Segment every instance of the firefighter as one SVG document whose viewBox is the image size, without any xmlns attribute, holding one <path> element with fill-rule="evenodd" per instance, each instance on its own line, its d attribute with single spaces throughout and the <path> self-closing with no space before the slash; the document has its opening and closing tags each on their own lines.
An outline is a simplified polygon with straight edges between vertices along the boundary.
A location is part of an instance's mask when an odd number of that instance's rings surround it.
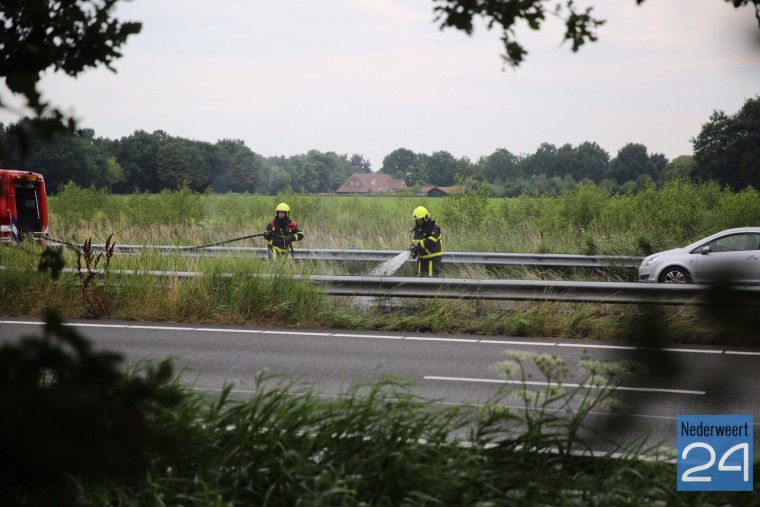
<svg viewBox="0 0 760 507">
<path fill-rule="evenodd" d="M 285 257 L 292 249 L 292 243 L 303 239 L 304 233 L 299 229 L 296 221 L 292 220 L 289 215 L 290 207 L 284 202 L 277 205 L 274 219 L 267 225 L 264 237 L 268 242 L 268 252 L 271 260 L 275 260 L 281 256 Z"/>
<path fill-rule="evenodd" d="M 415 220 L 415 226 L 412 230 L 413 236 L 413 240 L 410 244 L 409 248 L 413 258 L 417 259 L 417 276 L 426 277 L 437 277 L 441 276 L 442 255 L 443 257 L 441 229 L 431 217 L 427 209 L 422 206 L 417 206 L 412 213 Z"/>
</svg>

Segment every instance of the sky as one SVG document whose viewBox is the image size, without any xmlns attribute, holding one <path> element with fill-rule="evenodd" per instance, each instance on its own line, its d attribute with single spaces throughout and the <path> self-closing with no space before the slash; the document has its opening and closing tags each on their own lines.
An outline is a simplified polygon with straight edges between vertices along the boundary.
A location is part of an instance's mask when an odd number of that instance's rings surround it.
<svg viewBox="0 0 760 507">
<path fill-rule="evenodd" d="M 400 147 L 428 155 L 442 150 L 474 162 L 502 147 L 517 155 L 531 154 L 544 142 L 558 146 L 594 141 L 614 157 L 626 143 L 640 143 L 669 159 L 692 154 L 692 141 L 714 110 L 735 114 L 748 99 L 760 95 L 760 31 L 751 6 L 735 9 L 723 0 L 649 0 L 637 7 L 635 0 L 576 1 L 580 5 L 593 5 L 595 15 L 608 21 L 598 32 L 599 40 L 573 53 L 568 43 L 562 44 L 563 24 L 552 17 L 538 33 L 521 27 L 517 37 L 529 54 L 517 70 L 503 64 L 500 32 L 478 24 L 472 37 L 454 29 L 441 30 L 434 21 L 432 0 L 213 0 L 134 0 L 120 3 L 116 15 L 120 20 L 143 22 L 142 32 L 128 40 L 113 72 L 103 68 L 90 70 L 75 79 L 51 73 L 44 75 L 40 87 L 45 97 L 103 138 L 118 139 L 142 130 L 213 143 L 221 139 L 241 139 L 253 151 L 266 157 L 302 155 L 313 149 L 345 155 L 361 154 L 379 171 L 384 157 Z M 20 119 L 17 111 L 0 111 L 0 122 L 11 123 Z M 0 88 L 0 95 L 7 99 L 7 90 Z"/>
</svg>

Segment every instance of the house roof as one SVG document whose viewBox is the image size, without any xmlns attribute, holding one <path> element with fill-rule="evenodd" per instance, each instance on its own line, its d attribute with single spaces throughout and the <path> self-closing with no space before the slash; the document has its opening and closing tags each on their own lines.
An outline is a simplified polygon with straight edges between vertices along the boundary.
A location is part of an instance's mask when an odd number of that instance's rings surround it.
<svg viewBox="0 0 760 507">
<path fill-rule="evenodd" d="M 407 188 L 403 179 L 396 179 L 387 174 L 381 173 L 355 173 L 342 185 L 336 191 L 336 193 L 380 193 L 393 191 L 402 188 Z"/>
<path fill-rule="evenodd" d="M 442 194 L 446 195 L 462 193 L 464 188 L 461 186 L 424 186 L 420 188 L 420 194 L 427 195 L 431 193 L 431 191 L 436 194 Z"/>
<path fill-rule="evenodd" d="M 442 191 L 447 194 L 453 194 L 462 193 L 463 191 L 463 187 L 461 186 L 436 186 L 438 187 L 433 187 Z"/>
</svg>

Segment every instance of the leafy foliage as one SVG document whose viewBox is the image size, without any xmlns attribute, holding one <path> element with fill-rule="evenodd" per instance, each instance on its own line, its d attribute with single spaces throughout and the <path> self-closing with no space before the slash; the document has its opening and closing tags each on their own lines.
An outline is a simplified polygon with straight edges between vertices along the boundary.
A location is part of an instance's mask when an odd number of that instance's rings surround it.
<svg viewBox="0 0 760 507">
<path fill-rule="evenodd" d="M 111 14 L 119 0 L 3 0 L 0 4 L 0 18 L 3 28 L 0 44 L 0 74 L 9 90 L 24 97 L 37 116 L 37 122 L 25 122 L 0 134 L 0 165 L 19 168 L 36 167 L 51 171 L 51 191 L 71 180 L 83 186 L 93 184 L 123 192 L 138 190 L 156 191 L 184 186 L 200 191 L 211 185 L 218 191 L 251 191 L 275 193 L 290 188 L 306 192 L 326 192 L 336 188 L 348 177 L 347 166 L 364 172 L 370 170 L 369 162 L 358 154 L 353 154 L 350 163 L 345 155 L 311 153 L 283 164 L 273 162 L 262 175 L 261 158 L 244 148 L 231 153 L 228 142 L 215 153 L 207 145 L 176 138 L 160 146 L 155 139 L 123 139 L 133 147 L 127 150 L 106 140 L 100 143 L 110 152 L 99 153 L 90 146 L 78 146 L 75 151 L 87 153 L 81 167 L 62 161 L 67 158 L 76 160 L 80 153 L 62 154 L 58 145 L 53 161 L 39 152 L 35 161 L 27 161 L 27 154 L 36 148 L 30 145 L 36 136 L 50 141 L 56 133 L 56 144 L 73 143 L 59 134 L 76 132 L 75 122 L 43 99 L 37 87 L 43 73 L 51 68 L 75 77 L 88 68 L 103 66 L 112 70 L 111 64 L 121 56 L 121 48 L 129 37 L 140 32 L 141 23 L 120 21 Z M 549 15 L 561 18 L 565 25 L 563 41 L 570 41 L 572 52 L 596 38 L 596 31 L 605 21 L 594 16 L 592 7 L 581 8 L 572 0 L 434 0 L 433 12 L 442 29 L 450 27 L 472 34 L 475 18 L 483 18 L 488 29 L 500 28 L 505 63 L 517 67 L 528 53 L 516 39 L 517 24 L 524 21 L 530 29 L 539 30 Z M 426 184 L 448 185 L 457 171 L 466 178 L 477 172 L 465 159 L 456 170 L 442 149 L 430 156 L 401 148 L 386 157 L 380 170 L 407 180 L 407 185 Z M 530 164 L 519 171 L 529 176 L 543 175 L 543 181 L 536 188 L 526 181 L 511 181 L 508 196 L 528 192 L 535 195 L 547 191 L 557 193 L 587 178 L 599 184 L 605 157 L 594 156 L 581 166 L 563 163 L 565 167 L 544 168 L 538 173 Z M 667 162 L 663 156 L 652 156 L 656 168 L 615 166 L 629 180 L 621 181 L 619 174 L 610 179 L 625 192 L 641 188 L 647 182 L 637 181 L 643 176 L 659 173 Z M 756 17 L 760 23 L 760 0 L 727 0 L 736 7 L 754 4 Z M 566 144 L 556 155 L 564 156 L 574 151 Z M 756 156 L 747 151 L 743 160 L 758 160 Z M 145 138 L 146 134 L 139 130 L 133 137 Z M 493 168 L 486 168 L 481 174 L 494 173 Z M 0 97 L 0 108 L 7 107 Z"/>
<path fill-rule="evenodd" d="M 488 210 L 488 198 L 490 191 L 489 187 L 478 188 L 481 192 L 470 190 L 464 193 L 458 192 L 451 194 L 446 200 L 442 209 L 444 222 L 454 228 L 465 228 L 478 231 L 487 231 L 491 226 Z M 458 176 L 456 183 L 462 188 L 464 188 L 461 176 Z"/>
<path fill-rule="evenodd" d="M 699 135 L 692 140 L 696 165 L 693 172 L 694 177 L 704 180 L 713 180 L 737 190 L 750 186 L 760 190 L 760 95 L 746 101 L 740 110 L 733 116 L 720 111 L 713 112 L 708 122 L 703 125 Z"/>
<path fill-rule="evenodd" d="M 404 148 L 398 148 L 386 156 L 383 160 L 381 172 L 392 175 L 398 179 L 407 179 L 406 175 L 413 175 L 417 172 L 418 166 L 417 155 L 411 150 Z M 413 177 L 413 180 L 418 179 Z"/>
<path fill-rule="evenodd" d="M 81 283 L 82 296 L 87 317 L 93 319 L 107 318 L 113 303 L 113 298 L 108 294 L 110 290 L 109 283 L 109 272 L 110 262 L 114 252 L 115 245 L 112 241 L 113 233 L 107 238 L 104 248 L 98 252 L 93 249 L 91 238 L 86 239 L 81 250 L 77 252 L 77 274 Z"/>
<path fill-rule="evenodd" d="M 206 143 L 199 143 L 177 138 L 172 138 L 161 144 L 156 155 L 156 175 L 164 188 L 177 189 L 184 187 L 196 189 L 202 189 L 209 182 L 210 165 L 205 155 Z"/>
<path fill-rule="evenodd" d="M 62 71 L 70 76 L 76 76 L 88 68 L 103 66 L 112 70 L 111 64 L 121 56 L 121 48 L 129 37 L 140 32 L 142 24 L 135 22 L 121 22 L 111 14 L 119 0 L 3 0 L 0 4 L 0 18 L 3 28 L 0 32 L 0 74 L 9 90 L 26 98 L 28 104 L 38 116 L 48 115 L 58 120 L 67 118 L 64 114 L 50 105 L 42 96 L 37 87 L 39 81 L 46 70 Z M 74 120 L 68 118 L 69 129 L 74 130 Z M 6 107 L 1 99 L 0 107 Z"/>
<path fill-rule="evenodd" d="M 659 178 L 662 171 L 667 162 L 664 156 L 655 154 L 651 156 L 647 153 L 647 149 L 644 145 L 632 143 L 628 143 L 620 149 L 617 156 L 613 161 L 609 169 L 608 177 L 616 180 L 617 182 L 622 183 L 646 176 L 648 176 L 655 181 Z"/>
<path fill-rule="evenodd" d="M 264 193 L 272 195 L 293 189 L 302 193 L 323 193 L 335 190 L 354 172 L 367 170 L 360 155 L 352 155 L 353 162 L 345 155 L 311 150 L 305 155 L 264 157 L 254 152 L 239 140 L 222 139 L 213 144 L 171 136 L 161 130 L 150 133 L 139 131 L 117 140 L 98 138 L 92 130 L 80 130 L 75 133 L 61 132 L 49 139 L 34 134 L 40 121 L 25 120 L 0 128 L 0 144 L 5 144 L 8 155 L 0 158 L 0 166 L 15 167 L 25 164 L 44 173 L 49 192 L 55 193 L 70 180 L 80 186 L 94 186 L 120 193 L 139 191 L 157 192 L 185 186 L 200 193 L 208 188 L 216 192 Z M 430 155 L 401 148 L 384 157 L 382 172 L 404 179 L 409 187 L 428 185 L 449 186 L 454 184 L 458 173 L 467 186 L 473 188 L 487 182 L 493 185 L 493 196 L 516 196 L 522 193 L 534 195 L 556 195 L 584 180 L 603 185 L 615 192 L 639 191 L 650 181 L 658 181 L 667 161 L 662 154 L 647 155 L 645 146 L 629 144 L 613 159 L 595 143 L 586 142 L 574 147 L 567 143 L 559 148 L 544 142 L 534 154 L 515 156 L 502 147 L 473 163 L 466 157 L 457 158 L 447 151 L 439 150 Z M 27 129 L 26 147 L 22 149 L 15 134 L 18 129 Z"/>
<path fill-rule="evenodd" d="M 598 422 L 621 405 L 612 397 L 615 387 L 637 370 L 635 363 L 580 359 L 581 377 L 568 384 L 570 369 L 556 356 L 508 351 L 492 370 L 511 382 L 480 407 L 439 405 L 413 394 L 413 384 L 387 376 L 377 382 L 356 384 L 327 401 L 315 389 L 260 374 L 245 400 L 233 395 L 234 386 L 228 383 L 217 397 L 193 392 L 172 379 L 172 365 L 166 361 L 123 373 L 117 354 L 94 351 L 88 341 L 53 316 L 48 316 L 43 335 L 0 346 L 0 393 L 5 411 L 0 421 L 0 499 L 4 505 L 332 505 L 560 505 L 571 506 L 602 505 L 758 505 L 757 499 L 742 493 L 681 494 L 675 491 L 675 465 L 659 459 L 670 456 L 644 440 L 624 445 L 606 439 Z M 592 456 L 587 452 L 604 444 L 621 456 Z"/>
<path fill-rule="evenodd" d="M 592 7 L 581 10 L 577 8 L 572 0 L 565 2 L 547 2 L 543 0 L 522 1 L 518 0 L 499 0 L 495 1 L 479 0 L 470 1 L 452 0 L 434 0 L 436 18 L 441 24 L 441 28 L 452 27 L 471 35 L 474 29 L 473 18 L 482 17 L 489 29 L 498 26 L 501 30 L 501 38 L 505 51 L 502 57 L 507 64 L 516 67 L 520 65 L 527 53 L 523 46 L 516 41 L 516 26 L 519 21 L 523 21 L 533 30 L 539 30 L 548 14 L 564 15 L 566 29 L 563 40 L 571 42 L 573 51 L 577 51 L 583 44 L 597 40 L 595 30 L 604 24 L 604 20 L 592 16 Z"/>
<path fill-rule="evenodd" d="M 501 31 L 501 40 L 504 48 L 503 61 L 513 67 L 518 67 L 527 55 L 527 51 L 522 44 L 517 41 L 516 30 L 519 22 L 524 22 L 531 30 L 539 31 L 549 14 L 561 19 L 566 26 L 562 42 L 570 42 L 572 51 L 577 52 L 585 43 L 597 41 L 596 31 L 606 21 L 593 15 L 593 7 L 579 7 L 574 0 L 559 1 L 555 0 L 434 0 L 434 14 L 442 29 L 451 27 L 462 31 L 469 35 L 474 31 L 474 20 L 481 17 L 488 29 L 496 28 Z M 755 15 L 760 26 L 760 0 L 725 0 L 736 8 L 748 5 L 755 5 Z M 646 0 L 636 0 L 637 5 L 642 3 Z"/>
<path fill-rule="evenodd" d="M 83 486 L 140 477 L 147 468 L 153 451 L 171 455 L 171 445 L 163 430 L 155 424 L 156 416 L 179 401 L 179 393 L 168 384 L 172 378 L 172 367 L 167 361 L 146 369 L 141 374 L 125 374 L 120 368 L 121 357 L 113 353 L 94 350 L 90 343 L 52 314 L 48 314 L 42 337 L 28 337 L 17 343 L 3 343 L 0 347 L 0 401 L 3 407 L 3 416 L 0 420 L 0 502 L 4 505 L 73 505 L 79 495 L 74 478 Z"/>
<path fill-rule="evenodd" d="M 412 208 L 423 204 L 444 230 L 445 251 L 474 251 L 611 255 L 641 255 L 678 247 L 722 229 L 760 223 L 760 195 L 752 188 L 736 194 L 713 183 L 701 185 L 675 180 L 659 191 L 653 185 L 638 194 L 616 195 L 604 187 L 586 184 L 556 196 L 491 199 L 488 187 L 446 198 L 346 197 L 287 194 L 268 196 L 199 194 L 188 189 L 118 196 L 92 189 L 71 188 L 64 194 L 50 198 L 54 238 L 80 243 L 83 237 L 105 237 L 117 230 L 121 244 L 167 245 L 208 245 L 263 231 L 278 202 L 288 202 L 307 235 L 303 248 L 336 248 L 402 250 L 408 245 Z M 147 247 L 138 255 L 116 255 L 112 258 L 107 297 L 109 319 L 160 319 L 312 326 L 343 324 L 356 328 L 542 336 L 577 336 L 602 338 L 622 335 L 626 328 L 615 326 L 627 310 L 610 306 L 489 304 L 483 301 L 462 306 L 452 301 L 413 302 L 399 309 L 394 301 L 382 301 L 367 314 L 351 309 L 352 299 L 325 298 L 316 287 L 291 279 L 289 275 L 313 272 L 339 275 L 368 273 L 376 265 L 370 262 L 343 264 L 301 261 L 275 267 L 263 261 L 257 253 L 247 252 L 232 256 L 185 256 Z M 0 270 L 0 310 L 7 315 L 41 315 L 46 307 L 56 308 L 71 319 L 87 317 L 87 305 L 76 277 L 61 275 L 56 283 L 46 273 L 60 273 L 60 256 L 53 251 L 40 262 L 40 252 L 33 243 L 2 251 L 4 270 Z M 448 263 L 443 266 L 447 277 L 489 279 L 561 279 L 604 281 L 636 281 L 636 271 L 627 267 L 614 270 L 532 269 L 520 267 L 479 267 Z M 661 323 L 671 318 L 683 324 L 670 329 L 671 340 L 709 340 L 726 330 L 696 323 L 697 314 L 679 309 L 659 319 Z M 160 277 L 147 274 L 152 271 L 209 273 L 202 278 Z M 398 276 L 413 276 L 411 262 L 399 268 Z M 146 274 L 135 276 L 118 275 L 120 269 L 139 270 Z M 264 247 L 258 238 L 237 244 L 246 247 Z M 78 208 L 79 201 L 92 204 L 93 209 Z"/>
</svg>

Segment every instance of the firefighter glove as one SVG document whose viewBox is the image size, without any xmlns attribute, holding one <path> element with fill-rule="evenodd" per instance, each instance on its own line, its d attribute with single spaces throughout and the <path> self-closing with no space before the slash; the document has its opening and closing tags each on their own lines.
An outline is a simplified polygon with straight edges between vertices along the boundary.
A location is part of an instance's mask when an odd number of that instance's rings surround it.
<svg viewBox="0 0 760 507">
<path fill-rule="evenodd" d="M 290 235 L 286 235 L 285 238 L 287 241 L 292 242 L 296 240 L 296 236 L 292 234 L 288 234 Z"/>
<path fill-rule="evenodd" d="M 272 231 L 267 231 L 266 233 L 265 231 L 264 237 L 266 240 L 270 240 L 272 239 L 274 235 Z"/>
</svg>

